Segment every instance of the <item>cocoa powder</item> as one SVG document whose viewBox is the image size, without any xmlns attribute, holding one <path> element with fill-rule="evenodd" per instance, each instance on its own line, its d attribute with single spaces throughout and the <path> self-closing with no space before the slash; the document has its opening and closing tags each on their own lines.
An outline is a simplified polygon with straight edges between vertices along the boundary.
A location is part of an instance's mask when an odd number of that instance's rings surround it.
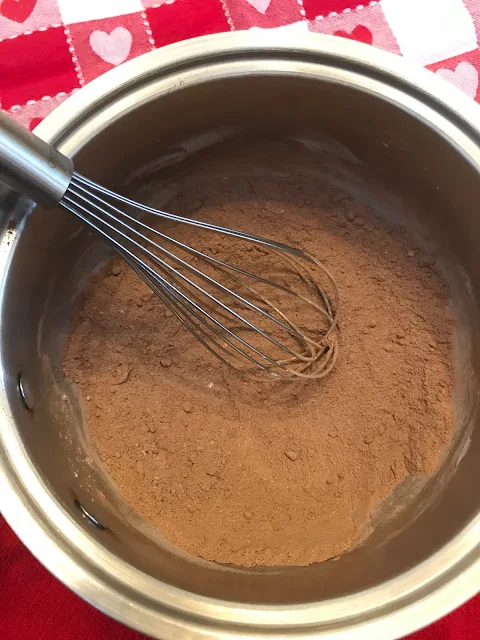
<svg viewBox="0 0 480 640">
<path fill-rule="evenodd" d="M 82 296 L 64 358 L 65 373 L 79 391 L 86 427 L 93 439 L 103 464 L 126 501 L 180 548 L 205 559 L 240 565 L 305 565 L 341 554 L 362 537 L 373 509 L 407 476 L 432 473 L 451 436 L 453 424 L 452 397 L 453 378 L 451 344 L 454 323 L 448 311 L 449 293 L 431 260 L 416 246 L 404 230 L 390 226 L 340 190 L 304 176 L 274 180 L 239 176 L 228 181 L 199 180 L 172 206 L 182 213 L 190 208 L 198 218 L 296 244 L 326 263 L 338 282 L 341 299 L 339 360 L 333 374 L 321 381 L 264 384 L 244 381 L 214 359 L 173 317 L 118 257 L 91 278 Z M 180 225 L 169 231 L 184 243 L 195 243 L 195 228 Z M 220 237 L 209 239 L 208 251 L 225 255 L 232 241 Z M 246 254 L 244 267 L 255 270 L 255 258 Z"/>
</svg>

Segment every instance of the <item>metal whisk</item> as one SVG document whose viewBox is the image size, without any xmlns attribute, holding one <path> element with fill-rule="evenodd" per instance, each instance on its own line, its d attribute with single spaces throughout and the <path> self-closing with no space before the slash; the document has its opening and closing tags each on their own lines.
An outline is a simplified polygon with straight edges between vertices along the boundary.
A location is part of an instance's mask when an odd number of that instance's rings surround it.
<svg viewBox="0 0 480 640">
<path fill-rule="evenodd" d="M 104 238 L 192 334 L 216 357 L 242 374 L 268 380 L 278 378 L 323 378 L 334 367 L 338 348 L 336 336 L 339 300 L 335 281 L 326 268 L 311 256 L 298 249 L 279 242 L 194 219 L 175 215 L 145 206 L 111 191 L 76 173 L 71 160 L 3 114 L 0 114 L 0 180 L 15 190 L 46 206 L 59 206 L 72 213 Z M 195 248 L 165 233 L 163 221 L 193 225 L 203 237 L 202 249 Z M 226 243 L 227 261 L 207 252 L 209 243 L 208 234 L 220 234 L 235 242 Z M 243 257 L 251 253 L 259 271 L 253 273 L 243 267 Z M 146 224 L 149 217 L 153 218 L 153 224 Z"/>
</svg>

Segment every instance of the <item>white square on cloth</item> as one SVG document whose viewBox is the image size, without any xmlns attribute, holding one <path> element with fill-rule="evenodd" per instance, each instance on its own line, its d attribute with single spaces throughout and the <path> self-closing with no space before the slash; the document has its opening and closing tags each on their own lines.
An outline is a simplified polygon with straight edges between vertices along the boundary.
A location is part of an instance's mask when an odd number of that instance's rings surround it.
<svg viewBox="0 0 480 640">
<path fill-rule="evenodd" d="M 60 11 L 63 21 L 66 25 L 118 16 L 143 11 L 143 6 L 141 0 L 57 0 Z"/>
<path fill-rule="evenodd" d="M 426 65 L 453 57 L 477 48 L 477 41 L 473 19 L 462 0 L 382 0 L 381 7 L 388 23 L 399 45 L 401 53 L 407 58 L 422 65 Z"/>
</svg>

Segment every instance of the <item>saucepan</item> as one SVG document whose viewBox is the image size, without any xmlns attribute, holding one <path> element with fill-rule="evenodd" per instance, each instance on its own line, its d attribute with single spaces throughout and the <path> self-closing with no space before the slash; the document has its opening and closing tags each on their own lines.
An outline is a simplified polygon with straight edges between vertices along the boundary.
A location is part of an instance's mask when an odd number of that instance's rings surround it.
<svg viewBox="0 0 480 640">
<path fill-rule="evenodd" d="M 123 500 L 97 461 L 72 391 L 61 369 L 62 350 L 76 297 L 89 273 L 106 257 L 103 245 L 66 212 L 42 208 L 6 189 L 0 191 L 0 510 L 20 538 L 51 572 L 88 602 L 120 621 L 154 637 L 165 639 L 301 638 L 396 639 L 435 620 L 474 595 L 480 585 L 480 424 L 477 413 L 479 357 L 478 342 L 480 283 L 480 108 L 430 72 L 408 66 L 405 61 L 362 44 L 318 35 L 259 31 L 224 34 L 196 39 L 151 52 L 109 72 L 70 97 L 37 127 L 38 135 L 73 157 L 78 171 L 116 190 L 127 190 L 204 147 L 243 134 L 303 140 L 306 154 L 315 154 L 319 179 L 335 182 L 379 212 L 409 224 L 433 252 L 443 255 L 449 282 L 462 310 L 459 322 L 455 433 L 436 473 L 416 491 L 397 492 L 360 545 L 340 557 L 306 567 L 245 568 L 215 564 L 183 554 L 137 516 Z"/>
</svg>

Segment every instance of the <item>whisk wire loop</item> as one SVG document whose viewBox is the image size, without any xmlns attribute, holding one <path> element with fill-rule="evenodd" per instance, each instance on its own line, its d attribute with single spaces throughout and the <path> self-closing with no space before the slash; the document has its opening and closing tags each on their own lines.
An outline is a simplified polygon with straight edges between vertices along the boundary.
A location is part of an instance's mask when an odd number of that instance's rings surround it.
<svg viewBox="0 0 480 640">
<path fill-rule="evenodd" d="M 338 348 L 336 336 L 338 307 L 338 292 L 335 281 L 324 265 L 299 249 L 273 240 L 153 209 L 111 191 L 74 172 L 70 185 L 59 204 L 101 235 L 189 331 L 217 358 L 243 375 L 268 380 L 274 378 L 321 378 L 328 374 L 335 364 Z M 282 280 L 257 274 L 184 243 L 142 220 L 147 215 L 172 222 L 192 225 L 207 232 L 212 232 L 257 245 L 261 257 L 278 258 L 284 273 L 293 274 L 301 287 L 296 291 Z M 298 319 L 294 320 L 295 310 L 285 311 L 283 302 L 288 299 L 318 313 L 318 324 L 307 331 Z M 331 294 L 327 293 L 310 272 L 314 266 L 330 284 Z M 274 293 L 282 295 L 281 304 L 270 298 Z M 196 261 L 204 265 L 209 273 L 195 265 Z M 123 204 L 133 211 L 129 213 L 122 209 Z M 254 340 L 243 337 L 248 331 Z"/>
<path fill-rule="evenodd" d="M 261 314 L 284 329 L 292 331 L 292 327 L 286 325 L 260 307 L 235 292 L 160 245 L 142 234 L 117 216 L 125 217 L 130 222 L 138 225 L 150 233 L 159 236 L 165 240 L 183 248 L 202 257 L 211 262 L 228 269 L 233 269 L 232 265 L 219 261 L 213 261 L 206 255 L 176 241 L 172 238 L 145 224 L 109 203 L 107 203 L 109 207 L 114 213 L 110 213 L 105 206 L 97 205 L 103 213 L 169 258 L 178 264 L 186 268 L 202 279 L 217 287 L 224 293 L 228 294 L 251 309 Z M 174 269 L 170 265 L 137 244 L 137 247 L 160 266 L 170 271 L 196 289 L 200 290 L 199 286 L 180 272 Z M 225 305 L 219 300 L 206 292 L 202 289 L 201 291 L 217 304 L 253 329 L 253 325 L 247 320 Z M 298 357 L 298 355 L 263 332 L 259 330 L 265 338 L 273 343 L 278 347 L 287 351 L 292 355 Z M 271 286 L 279 286 L 269 280 L 254 278 Z M 88 203 L 88 199 L 72 189 L 76 196 Z M 66 196 L 66 201 L 74 203 L 70 197 Z M 255 277 L 248 272 L 243 271 L 244 275 Z M 114 227 L 102 221 L 106 225 L 114 231 Z M 126 239 L 132 242 L 128 236 L 121 234 Z M 285 292 L 290 292 L 284 287 Z M 101 205 L 105 205 L 103 200 Z M 300 332 L 295 333 L 300 336 Z"/>
</svg>

